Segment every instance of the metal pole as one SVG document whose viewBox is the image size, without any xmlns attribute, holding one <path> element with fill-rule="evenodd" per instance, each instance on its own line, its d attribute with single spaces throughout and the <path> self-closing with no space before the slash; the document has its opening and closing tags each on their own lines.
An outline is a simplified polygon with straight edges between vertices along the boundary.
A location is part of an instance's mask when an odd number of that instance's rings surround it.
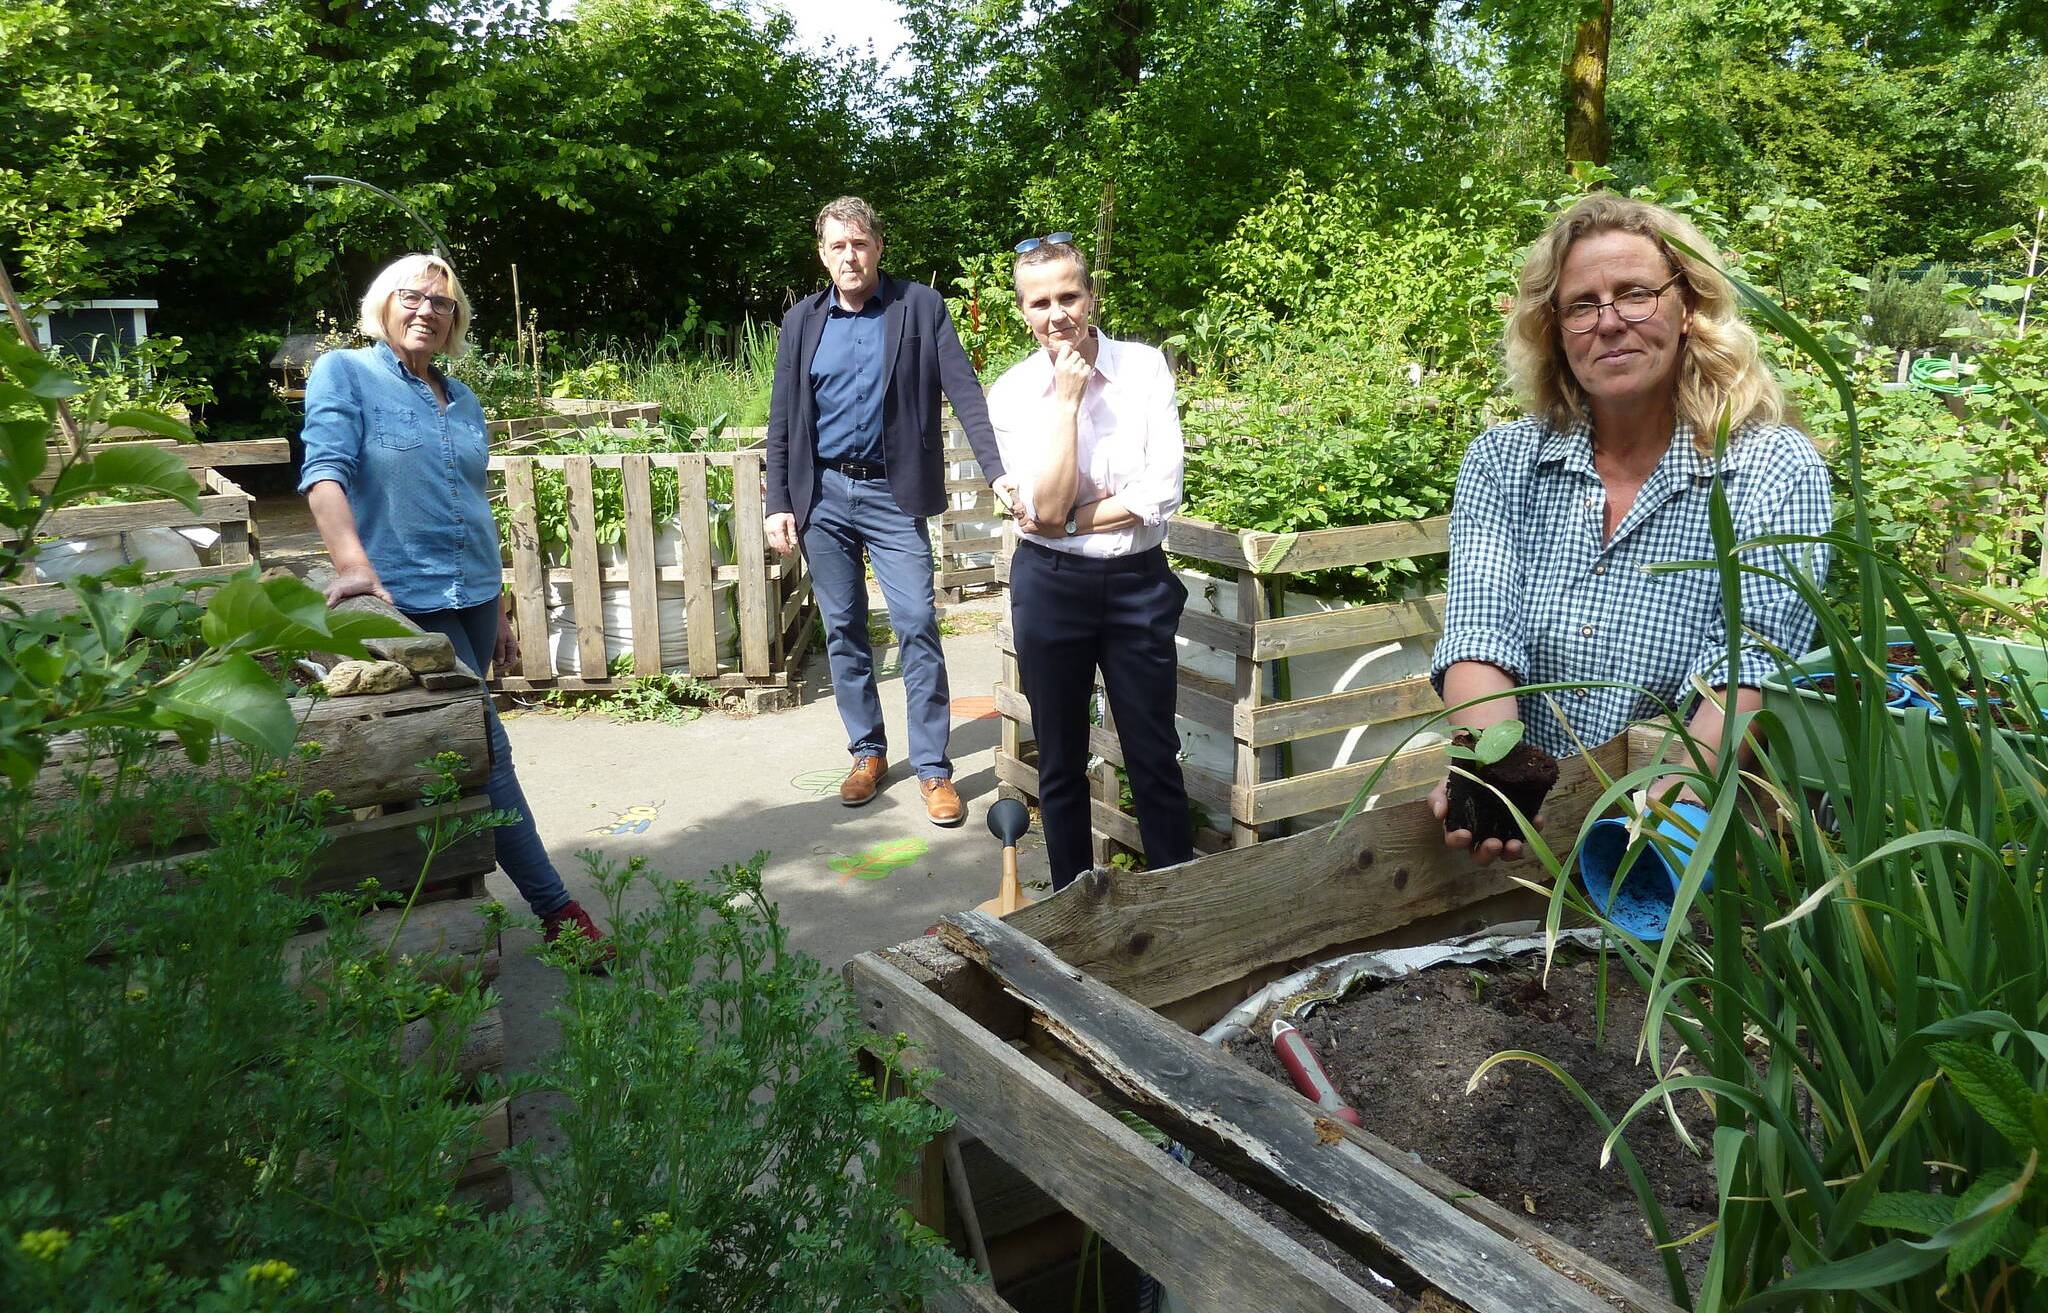
<svg viewBox="0 0 2048 1313">
<path fill-rule="evenodd" d="M 20 304 L 4 263 L 0 260 L 0 295 L 24 346 L 32 350 L 37 349 L 37 343 L 30 324 Z M 71 456 L 74 460 L 84 458 L 84 445 L 66 400 L 58 398 L 56 410 L 59 427 Z"/>
<path fill-rule="evenodd" d="M 384 198 L 390 202 L 423 230 L 429 238 L 434 253 L 452 269 L 453 265 L 452 257 L 437 231 L 396 196 L 382 188 L 362 180 L 338 175 L 305 175 L 303 181 L 310 185 L 317 184 L 348 184 L 364 188 Z"/>
</svg>

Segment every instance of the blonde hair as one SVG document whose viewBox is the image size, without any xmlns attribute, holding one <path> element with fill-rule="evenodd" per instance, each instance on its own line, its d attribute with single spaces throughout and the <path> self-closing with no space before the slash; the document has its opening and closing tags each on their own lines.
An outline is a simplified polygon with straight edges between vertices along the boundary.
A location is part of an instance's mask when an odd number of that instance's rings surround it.
<svg viewBox="0 0 2048 1313">
<path fill-rule="evenodd" d="M 1597 191 L 1574 203 L 1529 249 L 1519 277 L 1514 306 L 1504 333 L 1507 367 L 1514 391 L 1525 407 L 1560 429 L 1591 418 L 1588 399 L 1567 364 L 1555 300 L 1558 280 L 1567 252 L 1582 238 L 1610 231 L 1640 235 L 1658 248 L 1672 273 L 1681 275 L 1678 291 L 1693 313 L 1689 332 L 1681 342 L 1676 402 L 1677 417 L 1692 429 L 1696 449 L 1710 455 L 1724 414 L 1732 436 L 1753 423 L 1799 425 L 1799 417 L 1761 357 L 1755 332 L 1742 320 L 1736 291 L 1713 257 L 1714 246 L 1685 218 L 1665 207 Z"/>
<path fill-rule="evenodd" d="M 468 349 L 466 338 L 472 315 L 471 305 L 452 267 L 437 255 L 413 253 L 401 257 L 385 267 L 373 280 L 361 303 L 358 330 L 373 341 L 388 341 L 384 325 L 384 310 L 391 296 L 402 288 L 413 286 L 427 272 L 438 273 L 445 282 L 447 295 L 456 301 L 457 307 L 444 351 L 450 357 L 461 357 Z"/>
</svg>

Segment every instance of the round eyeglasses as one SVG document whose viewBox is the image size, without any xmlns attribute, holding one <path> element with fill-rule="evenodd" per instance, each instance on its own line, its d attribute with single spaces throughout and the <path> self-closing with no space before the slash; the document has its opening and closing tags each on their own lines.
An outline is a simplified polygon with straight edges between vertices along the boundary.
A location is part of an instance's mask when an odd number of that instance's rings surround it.
<svg viewBox="0 0 2048 1313">
<path fill-rule="evenodd" d="M 1070 245 L 1075 241 L 1075 233 L 1061 231 L 1042 236 L 1028 238 L 1016 244 L 1014 251 L 1019 254 L 1027 253 L 1045 245 L 1061 244 Z"/>
<path fill-rule="evenodd" d="M 454 317 L 459 305 L 455 299 L 440 295 L 431 295 L 412 288 L 400 288 L 392 294 L 401 306 L 408 310 L 418 310 L 423 304 L 435 313 L 444 317 Z"/>
<path fill-rule="evenodd" d="M 1611 305 L 1622 322 L 1637 323 L 1649 319 L 1656 313 L 1661 295 L 1682 279 L 1683 273 L 1674 275 L 1659 287 L 1630 289 L 1607 301 L 1576 301 L 1558 311 L 1559 322 L 1566 331 L 1576 334 L 1590 333 L 1598 325 L 1602 311 Z"/>
</svg>

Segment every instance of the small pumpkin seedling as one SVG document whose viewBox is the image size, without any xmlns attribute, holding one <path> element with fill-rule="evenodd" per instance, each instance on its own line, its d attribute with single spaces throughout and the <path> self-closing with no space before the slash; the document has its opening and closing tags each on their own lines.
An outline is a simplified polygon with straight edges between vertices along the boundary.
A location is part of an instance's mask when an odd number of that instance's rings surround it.
<svg viewBox="0 0 2048 1313">
<path fill-rule="evenodd" d="M 1553 757 L 1523 739 L 1525 727 L 1518 719 L 1496 723 L 1475 736 L 1470 730 L 1460 730 L 1446 747 L 1447 756 L 1464 767 L 1464 774 L 1454 770 L 1448 780 L 1445 831 L 1470 830 L 1475 846 L 1488 840 L 1519 841 L 1524 837 L 1514 812 L 1533 818 L 1558 777 L 1558 763 Z"/>
</svg>

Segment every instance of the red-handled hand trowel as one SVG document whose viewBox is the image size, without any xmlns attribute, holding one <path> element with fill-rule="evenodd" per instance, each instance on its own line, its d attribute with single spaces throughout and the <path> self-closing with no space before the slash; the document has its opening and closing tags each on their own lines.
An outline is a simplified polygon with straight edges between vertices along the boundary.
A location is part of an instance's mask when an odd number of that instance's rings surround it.
<svg viewBox="0 0 2048 1313">
<path fill-rule="evenodd" d="M 1023 895 L 1018 875 L 1017 843 L 1029 826 L 1029 813 L 1022 803 L 1014 799 L 1004 799 L 995 803 L 989 810 L 987 822 L 990 831 L 1003 843 L 1001 880 L 998 896 L 980 904 L 975 910 L 1000 917 L 1006 916 L 1033 901 Z"/>
<path fill-rule="evenodd" d="M 1359 1114 L 1345 1102 L 1305 1036 L 1296 1026 L 1283 1018 L 1275 1018 L 1271 1041 L 1276 1055 L 1299 1091 L 1331 1116 L 1355 1126 L 1362 1126 Z"/>
</svg>

